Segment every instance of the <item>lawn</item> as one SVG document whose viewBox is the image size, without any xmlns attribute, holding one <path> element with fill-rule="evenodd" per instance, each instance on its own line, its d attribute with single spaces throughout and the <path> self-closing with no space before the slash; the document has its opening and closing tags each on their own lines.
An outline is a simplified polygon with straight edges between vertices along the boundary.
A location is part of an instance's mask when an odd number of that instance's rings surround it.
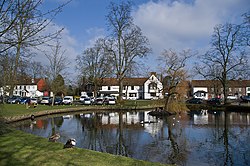
<svg viewBox="0 0 250 166">
<path fill-rule="evenodd" d="M 53 106 L 43 105 L 39 105 L 35 108 L 30 107 L 30 108 L 27 109 L 25 105 L 19 104 L 0 104 L 0 115 L 4 116 L 5 117 L 19 116 L 26 115 L 37 114 L 37 113 L 46 111 L 47 112 L 52 112 L 51 110 L 74 109 L 94 109 L 111 108 L 115 109 L 124 108 L 132 109 L 142 107 L 156 107 L 162 105 L 163 102 L 162 101 L 154 100 L 126 100 L 121 103 L 121 105 L 118 104 L 113 106 L 112 105 L 108 105 L 100 106 L 94 105 L 90 106 L 86 105 L 57 105 Z"/>
<path fill-rule="evenodd" d="M 153 166 L 159 166 L 164 164 L 157 163 L 153 163 L 115 155 L 77 148 L 67 149 L 63 149 L 63 144 L 59 143 L 48 142 L 48 140 L 40 137 L 15 130 L 11 130 L 6 133 L 0 135 L 0 166 L 19 165 L 19 166 L 26 165 L 75 165 L 98 166 Z"/>
<path fill-rule="evenodd" d="M 63 149 L 63 143 L 54 143 L 50 142 L 45 138 L 39 137 L 34 135 L 11 129 L 4 123 L 0 117 L 0 166 L 15 165 L 76 165 L 99 166 L 159 166 L 164 164 L 148 162 L 125 157 L 121 156 L 112 155 L 107 153 L 103 153 L 79 148 L 67 149 Z M 11 104 L 0 104 L 0 113 L 1 117 L 7 117 L 20 116 L 47 111 L 51 111 L 54 109 L 84 108 L 84 107 L 89 109 L 97 106 L 84 106 L 80 105 L 66 106 L 49 106 L 39 105 L 35 108 L 28 108 L 27 110 L 25 105 Z M 144 105 L 148 105 L 150 101 L 144 102 L 139 102 L 136 104 Z M 126 103 L 127 106 L 132 104 L 130 103 Z"/>
<path fill-rule="evenodd" d="M 13 116 L 17 116 L 22 115 L 31 114 L 42 111 L 49 110 L 61 109 L 68 108 L 72 108 L 81 107 L 78 105 L 71 105 L 73 106 L 67 105 L 53 106 L 43 105 L 39 105 L 35 108 L 31 108 L 31 107 L 27 109 L 25 105 L 21 104 L 1 104 L 0 107 L 0 115 L 5 116 L 3 117 Z"/>
</svg>

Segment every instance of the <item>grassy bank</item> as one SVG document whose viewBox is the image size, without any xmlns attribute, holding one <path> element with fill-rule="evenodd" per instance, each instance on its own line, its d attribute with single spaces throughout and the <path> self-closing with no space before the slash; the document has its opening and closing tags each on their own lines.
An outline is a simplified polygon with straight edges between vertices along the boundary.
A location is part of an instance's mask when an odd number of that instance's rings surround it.
<svg viewBox="0 0 250 166">
<path fill-rule="evenodd" d="M 106 153 L 102 153 L 94 151 L 83 149 L 78 148 L 68 149 L 63 149 L 63 143 L 54 143 L 50 142 L 45 138 L 40 137 L 12 129 L 11 129 L 5 124 L 0 117 L 0 166 L 15 165 L 73 165 L 110 166 L 142 166 L 159 166 L 164 164 L 157 163 L 153 163 L 120 156 L 113 155 Z M 39 105 L 38 107 L 26 109 L 25 105 L 5 104 L 7 105 L 0 105 L 0 116 L 6 118 L 6 117 L 10 118 L 14 116 L 21 116 L 33 114 L 38 114 L 45 111 L 51 112 L 59 110 L 72 109 L 80 109 L 85 108 L 89 109 L 94 108 L 98 108 L 101 106 L 84 106 L 80 105 L 66 106 L 49 106 Z M 139 104 L 141 106 L 152 105 L 154 101 L 140 102 L 140 101 L 135 104 Z M 133 100 L 122 105 L 128 107 L 133 105 Z M 109 108 L 118 106 L 104 106 Z"/>
<path fill-rule="evenodd" d="M 162 101 L 154 100 L 126 100 L 128 101 L 124 101 L 120 104 L 114 105 L 101 105 L 103 106 L 97 105 L 89 105 L 91 106 L 85 105 L 81 105 L 77 104 L 71 105 L 62 105 L 56 106 L 58 105 L 53 106 L 43 105 L 39 105 L 35 108 L 31 107 L 27 109 L 25 105 L 19 104 L 1 104 L 0 107 L 0 115 L 4 117 L 22 116 L 26 115 L 30 116 L 32 114 L 36 115 L 37 114 L 45 112 L 44 113 L 56 112 L 55 110 L 60 111 L 58 112 L 65 110 L 65 111 L 70 110 L 82 110 L 101 109 L 110 109 L 114 110 L 123 109 L 135 109 L 140 108 L 157 107 L 162 105 Z"/>
<path fill-rule="evenodd" d="M 139 160 L 135 160 L 130 158 L 108 154 L 109 153 L 102 153 L 84 149 L 77 148 L 69 149 L 63 149 L 63 144 L 57 143 L 48 142 L 48 140 L 37 136 L 14 130 L 9 130 L 11 131 L 6 132 L 0 136 L 0 166 L 18 165 L 22 166 L 23 165 L 67 165 L 106 166 L 159 166 L 164 164 L 157 163 L 153 163 Z"/>
</svg>

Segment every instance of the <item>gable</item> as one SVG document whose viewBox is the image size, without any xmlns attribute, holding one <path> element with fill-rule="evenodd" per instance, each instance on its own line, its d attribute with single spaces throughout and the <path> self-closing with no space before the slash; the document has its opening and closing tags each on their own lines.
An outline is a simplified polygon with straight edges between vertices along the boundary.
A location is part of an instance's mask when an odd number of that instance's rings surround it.
<svg viewBox="0 0 250 166">
<path fill-rule="evenodd" d="M 123 83 L 124 86 L 143 86 L 146 81 L 149 78 L 124 78 Z M 119 86 L 118 80 L 115 78 L 103 78 L 101 85 L 104 86 Z"/>
</svg>

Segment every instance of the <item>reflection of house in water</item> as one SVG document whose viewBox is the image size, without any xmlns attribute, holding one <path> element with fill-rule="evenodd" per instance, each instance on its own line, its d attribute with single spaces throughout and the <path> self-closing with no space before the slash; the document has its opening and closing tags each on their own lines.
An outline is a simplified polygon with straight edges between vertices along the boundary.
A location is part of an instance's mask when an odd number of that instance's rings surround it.
<svg viewBox="0 0 250 166">
<path fill-rule="evenodd" d="M 200 114 L 194 114 L 194 124 L 199 125 L 209 124 L 208 123 L 208 114 L 207 110 L 201 110 Z"/>
<path fill-rule="evenodd" d="M 153 135 L 156 135 L 162 127 L 163 123 L 161 120 L 157 120 L 156 118 L 149 115 L 148 114 L 149 110 L 148 112 L 127 112 L 123 114 L 122 115 L 122 121 L 125 126 L 126 124 L 126 127 L 134 127 L 143 129 L 143 127 L 145 131 Z M 115 126 L 119 125 L 119 114 L 118 112 L 105 114 L 102 117 L 102 125 L 105 126 Z"/>
<path fill-rule="evenodd" d="M 230 121 L 230 125 L 238 125 L 245 124 L 249 125 L 250 123 L 250 114 L 248 113 L 228 112 L 218 111 L 220 112 L 213 111 L 201 110 L 199 113 L 193 114 L 193 118 L 195 126 L 196 125 L 210 125 L 214 126 L 215 123 L 225 124 L 225 121 Z"/>
<path fill-rule="evenodd" d="M 69 119 L 73 118 L 73 115 L 63 115 L 63 119 Z"/>
</svg>

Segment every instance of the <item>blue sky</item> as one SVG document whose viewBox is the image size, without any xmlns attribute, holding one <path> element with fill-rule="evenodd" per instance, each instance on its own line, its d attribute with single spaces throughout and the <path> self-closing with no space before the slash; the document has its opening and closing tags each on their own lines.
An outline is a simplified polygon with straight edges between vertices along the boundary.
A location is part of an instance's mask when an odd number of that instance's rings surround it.
<svg viewBox="0 0 250 166">
<path fill-rule="evenodd" d="M 147 36 L 150 42 L 150 46 L 153 51 L 145 61 L 148 70 L 157 71 L 157 66 L 158 62 L 156 60 L 159 54 L 165 49 L 173 48 L 171 49 L 181 50 L 189 48 L 198 51 L 201 53 L 208 49 L 214 26 L 218 24 L 223 24 L 227 22 L 236 23 L 240 21 L 242 14 L 250 10 L 250 0 L 133 0 L 134 5 L 132 14 L 135 24 L 139 26 L 142 30 L 144 35 Z M 121 2 L 118 0 L 72 0 L 55 19 L 54 22 L 55 26 L 47 31 L 49 31 L 57 28 L 64 27 L 65 29 L 62 35 L 62 40 L 61 42 L 66 52 L 68 58 L 71 63 L 72 72 L 74 72 L 75 59 L 77 55 L 81 54 L 85 48 L 90 47 L 98 37 L 106 36 L 107 32 L 107 29 L 105 17 L 107 14 L 107 8 L 111 1 L 116 2 Z M 44 9 L 52 8 L 66 0 L 45 0 Z"/>
</svg>

